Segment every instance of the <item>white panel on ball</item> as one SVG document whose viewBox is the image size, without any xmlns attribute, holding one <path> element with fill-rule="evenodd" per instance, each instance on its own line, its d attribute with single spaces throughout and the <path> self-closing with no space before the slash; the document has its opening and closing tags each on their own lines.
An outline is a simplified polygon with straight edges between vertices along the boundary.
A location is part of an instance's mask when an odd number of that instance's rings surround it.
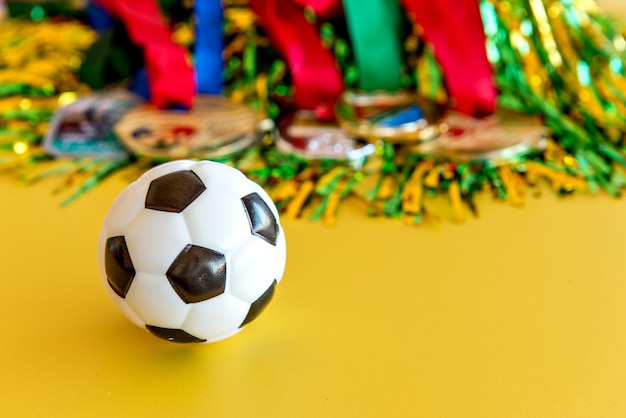
<svg viewBox="0 0 626 418">
<path fill-rule="evenodd" d="M 109 237 L 123 235 L 128 227 L 129 224 L 144 207 L 145 202 L 145 198 L 149 183 L 139 183 L 137 182 L 132 184 L 122 192 L 113 204 L 105 220 L 106 232 Z"/>
<path fill-rule="evenodd" d="M 229 293 L 251 304 L 270 287 L 276 278 L 274 274 L 277 253 L 276 248 L 262 239 L 257 237 L 251 237 L 237 252 L 232 255 L 229 263 L 230 269 L 228 287 L 227 289 Z"/>
<path fill-rule="evenodd" d="M 226 254 L 232 253 L 247 239 L 251 237 L 250 228 L 243 205 L 238 197 L 230 191 L 224 188 L 207 187 L 205 191 L 190 205 L 185 209 L 183 213 L 191 238 L 191 243 Z"/>
<path fill-rule="evenodd" d="M 142 319 L 144 323 L 149 325 L 158 324 L 159 327 L 174 328 L 179 328 L 185 320 L 191 308 L 181 300 L 176 293 L 165 276 L 139 273 L 135 276 L 125 299 L 128 304 L 138 316 Z"/>
<path fill-rule="evenodd" d="M 164 275 L 172 262 L 184 247 L 190 242 L 190 237 L 182 214 L 154 211 L 145 208 L 133 221 L 126 232 L 125 236 L 127 244 L 135 269 L 140 272 Z"/>
<path fill-rule="evenodd" d="M 210 300 L 199 303 L 192 306 L 187 318 L 183 325 L 183 329 L 187 332 L 197 337 L 205 339 L 208 341 L 216 341 L 227 337 L 239 331 L 239 326 L 245 318 L 248 312 L 250 305 L 229 294 L 223 294 Z"/>
</svg>

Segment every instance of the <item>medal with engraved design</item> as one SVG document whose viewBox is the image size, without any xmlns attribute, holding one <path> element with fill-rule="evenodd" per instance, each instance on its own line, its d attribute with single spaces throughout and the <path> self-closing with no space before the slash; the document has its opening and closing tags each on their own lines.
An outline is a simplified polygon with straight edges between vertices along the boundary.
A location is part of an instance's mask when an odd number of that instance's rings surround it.
<svg viewBox="0 0 626 418">
<path fill-rule="evenodd" d="M 491 161 L 515 159 L 525 154 L 541 150 L 545 147 L 545 140 L 548 133 L 541 120 L 537 117 L 502 109 L 497 110 L 493 115 L 483 118 L 477 118 L 452 110 L 444 111 L 441 107 L 420 98 L 408 92 L 375 92 L 369 93 L 347 92 L 342 95 L 335 108 L 337 118 L 341 127 L 351 135 L 373 142 L 384 140 L 392 143 L 409 147 L 416 152 L 442 158 L 457 160 L 476 160 Z"/>
<path fill-rule="evenodd" d="M 335 107 L 335 113 L 339 126 L 352 136 L 374 142 L 380 140 L 401 144 L 414 144 L 432 140 L 438 137 L 440 133 L 439 117 L 441 113 L 440 108 L 434 103 L 423 100 L 415 95 L 407 92 L 362 92 L 348 91 L 341 96 Z"/>
<path fill-rule="evenodd" d="M 220 96 L 201 95 L 196 97 L 194 106 L 190 111 L 178 110 L 160 110 L 148 104 L 136 108 L 128 112 L 115 126 L 115 132 L 123 144 L 133 153 L 159 160 L 165 160 L 187 158 L 218 159 L 228 157 L 244 150 L 258 142 L 271 129 L 272 123 L 247 106 L 234 103 Z"/>
<path fill-rule="evenodd" d="M 350 161 L 357 162 L 372 154 L 375 150 L 375 146 L 364 141 L 355 138 L 335 124 L 318 121 L 314 113 L 300 110 L 282 118 L 279 123 L 279 135 L 276 146 L 283 152 L 296 155 L 309 160 L 319 160 L 324 159 Z"/>
<path fill-rule="evenodd" d="M 444 158 L 463 160 L 511 160 L 532 152 L 536 152 L 545 148 L 546 138 L 548 133 L 541 120 L 537 117 L 506 110 L 498 110 L 493 115 L 480 119 L 465 115 L 455 111 L 448 111 L 442 119 L 440 136 L 435 140 L 414 146 L 414 150 L 418 152 Z"/>
</svg>

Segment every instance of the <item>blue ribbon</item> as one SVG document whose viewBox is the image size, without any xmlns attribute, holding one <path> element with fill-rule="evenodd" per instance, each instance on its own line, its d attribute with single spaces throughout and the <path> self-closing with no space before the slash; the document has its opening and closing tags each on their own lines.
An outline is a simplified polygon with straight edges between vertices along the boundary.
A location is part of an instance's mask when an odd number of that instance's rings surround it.
<svg viewBox="0 0 626 418">
<path fill-rule="evenodd" d="M 220 94 L 222 89 L 222 83 L 223 63 L 222 54 L 224 41 L 222 32 L 223 22 L 223 12 L 220 0 L 195 0 L 195 7 L 196 27 L 195 36 L 194 57 L 197 82 L 197 92 L 201 94 Z"/>
<path fill-rule="evenodd" d="M 91 27 L 95 30 L 100 34 L 109 29 L 113 28 L 114 24 L 114 20 L 103 8 L 98 5 L 93 1 L 90 1 L 86 7 L 85 12 L 89 21 Z"/>
<path fill-rule="evenodd" d="M 424 113 L 422 109 L 417 105 L 413 104 L 405 108 L 398 109 L 394 111 L 391 115 L 387 116 L 379 121 L 378 122 L 381 126 L 390 127 L 398 127 L 402 125 L 410 123 L 424 119 Z"/>
<path fill-rule="evenodd" d="M 149 101 L 150 99 L 150 93 L 146 70 L 144 66 L 136 71 L 128 88 L 132 92 L 143 98 L 144 100 Z"/>
</svg>

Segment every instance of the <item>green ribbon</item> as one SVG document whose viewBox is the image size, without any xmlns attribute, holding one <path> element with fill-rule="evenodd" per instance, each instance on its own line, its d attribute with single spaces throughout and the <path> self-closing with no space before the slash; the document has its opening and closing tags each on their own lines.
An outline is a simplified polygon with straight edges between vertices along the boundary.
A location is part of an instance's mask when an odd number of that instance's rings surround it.
<svg viewBox="0 0 626 418">
<path fill-rule="evenodd" d="M 401 8 L 398 1 L 390 0 L 343 0 L 344 8 L 354 55 L 356 60 L 359 76 L 358 88 L 365 91 L 382 90 L 393 91 L 399 89 L 401 85 L 401 76 L 402 54 L 400 33 L 401 25 Z"/>
</svg>

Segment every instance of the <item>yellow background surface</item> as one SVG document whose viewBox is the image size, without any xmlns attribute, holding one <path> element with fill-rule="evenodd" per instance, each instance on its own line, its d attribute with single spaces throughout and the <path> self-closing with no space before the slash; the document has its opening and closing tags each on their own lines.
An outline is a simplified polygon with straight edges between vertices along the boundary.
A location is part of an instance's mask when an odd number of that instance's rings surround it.
<svg viewBox="0 0 626 418">
<path fill-rule="evenodd" d="M 53 182 L 26 188 L 7 175 L 0 177 L 0 313 L 1 415 L 9 417 L 119 417 L 123 416 L 298 417 L 626 417 L 626 200 L 584 195 L 559 199 L 549 192 L 538 199 L 529 198 L 523 210 L 493 202 L 486 196 L 480 197 L 481 218 L 457 225 L 447 221 L 438 227 L 407 227 L 398 222 L 365 217 L 363 204 L 355 200 L 343 205 L 336 228 L 326 228 L 316 222 L 283 220 L 289 250 L 285 276 L 267 310 L 239 335 L 212 345 L 178 345 L 158 340 L 127 321 L 109 301 L 103 289 L 97 267 L 97 238 L 106 210 L 126 183 L 115 177 L 64 210 L 52 193 Z M 626 16 L 617 0 L 603 1 L 617 15 Z M 444 204 L 439 213 L 450 217 Z"/>
<path fill-rule="evenodd" d="M 212 345 L 179 345 L 159 340 L 128 322 L 107 298 L 98 275 L 96 248 L 100 226 L 110 204 L 126 183 L 115 177 L 68 208 L 58 208 L 59 198 L 50 195 L 54 182 L 27 188 L 5 175 L 0 178 L 1 264 L 2 290 L 0 294 L 2 385 L 0 399 L 4 416 L 166 416 L 319 417 L 323 416 L 516 417 L 626 417 L 626 201 L 600 196 L 578 196 L 560 199 L 549 192 L 518 209 L 481 197 L 481 218 L 461 225 L 445 222 L 439 227 L 409 227 L 394 221 L 366 218 L 363 205 L 354 199 L 342 207 L 337 226 L 331 229 L 305 220 L 283 222 L 289 246 L 286 274 L 266 312 L 236 336 Z"/>
</svg>

